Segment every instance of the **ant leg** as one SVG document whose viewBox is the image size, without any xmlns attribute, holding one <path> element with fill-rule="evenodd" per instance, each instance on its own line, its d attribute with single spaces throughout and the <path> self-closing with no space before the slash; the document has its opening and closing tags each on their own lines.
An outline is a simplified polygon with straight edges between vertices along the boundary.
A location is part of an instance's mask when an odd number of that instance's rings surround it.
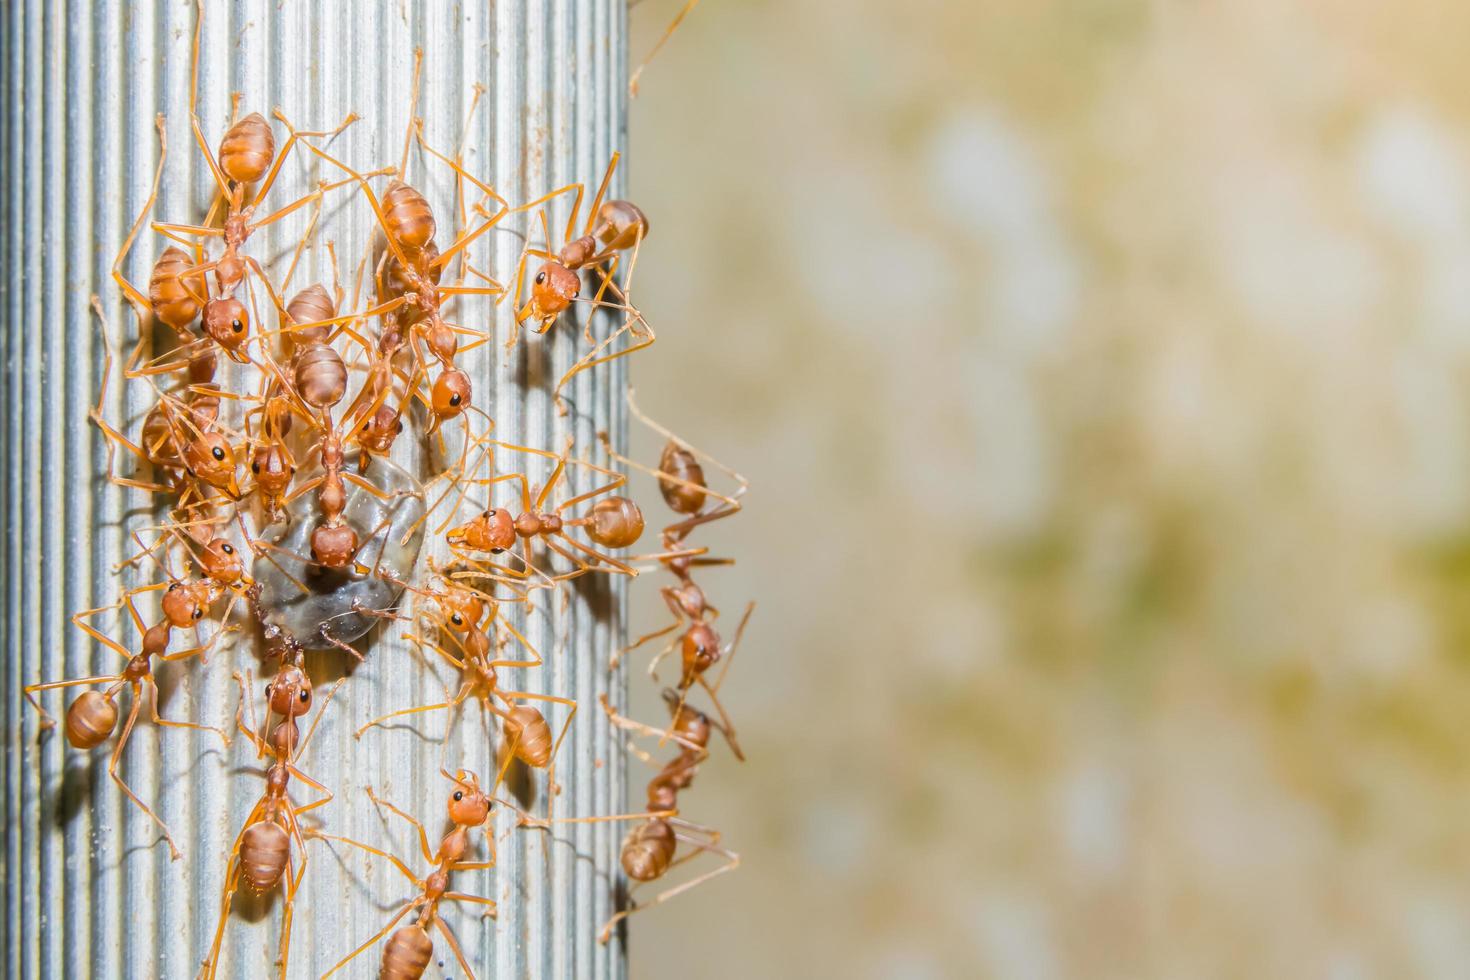
<svg viewBox="0 0 1470 980">
<path fill-rule="evenodd" d="M 387 935 L 402 918 L 422 904 L 422 898 L 416 898 L 397 912 L 384 928 L 366 941 L 322 975 L 321 980 L 325 980 L 363 952 Z"/>
<path fill-rule="evenodd" d="M 559 532 L 558 537 L 571 546 L 593 557 L 611 567 L 615 570 L 630 577 L 638 577 L 638 570 L 613 557 L 595 550 L 581 543 L 568 535 Z M 555 548 L 554 544 L 548 539 L 548 546 Z M 589 571 L 596 566 L 588 565 Z"/>
<path fill-rule="evenodd" d="M 435 861 L 435 856 L 429 845 L 428 835 L 423 824 L 414 817 L 388 801 L 377 797 L 369 784 L 365 791 L 375 805 L 385 808 L 398 815 L 410 823 L 417 831 L 423 855 L 426 861 L 431 862 Z"/>
<path fill-rule="evenodd" d="M 240 700 L 237 705 L 236 718 L 236 725 L 239 731 L 246 736 L 258 751 L 258 757 L 263 756 L 267 750 L 266 742 L 254 729 L 255 722 L 253 714 L 253 704 L 250 700 L 248 685 L 253 684 L 253 678 L 248 668 L 243 675 L 238 670 L 232 675 L 239 685 L 240 689 Z M 250 708 L 251 718 L 250 725 L 246 724 L 243 716 L 248 704 Z"/>
<path fill-rule="evenodd" d="M 327 192 L 355 182 L 356 176 L 334 181 L 322 181 L 317 188 L 259 220 L 251 223 L 249 227 L 252 232 L 283 219 L 313 201 L 321 199 Z M 392 172 L 391 169 L 380 169 L 366 173 L 364 177 L 382 176 Z"/>
<path fill-rule="evenodd" d="M 196 243 L 185 236 L 204 237 L 223 237 L 223 229 L 169 222 L 152 222 L 151 229 L 155 232 L 163 235 L 180 244 L 192 246 Z M 180 276 L 195 274 L 212 269 L 217 263 L 209 262 L 182 272 Z"/>
<path fill-rule="evenodd" d="M 740 490 L 733 496 L 737 498 L 743 495 L 748 488 L 748 481 L 739 473 L 721 462 L 708 453 L 696 447 L 650 418 L 637 407 L 634 390 L 630 387 L 626 397 L 628 406 L 636 418 L 657 433 L 675 442 L 701 459 L 712 464 L 732 478 L 740 485 Z"/>
<path fill-rule="evenodd" d="M 40 727 L 41 731 L 49 730 L 55 726 L 55 720 L 40 704 L 34 695 L 39 692 L 75 686 L 116 681 L 119 675 L 105 675 L 36 684 L 23 687 L 23 693 L 26 698 L 41 716 Z"/>
<path fill-rule="evenodd" d="M 309 140 L 302 143 L 310 152 L 351 176 L 360 186 L 363 193 L 367 198 L 381 227 L 385 231 L 386 245 L 403 268 L 413 268 L 412 264 L 392 236 L 386 234 L 388 223 L 380 202 L 372 190 L 365 176 L 359 173 L 313 144 Z M 277 109 L 275 116 L 290 126 Z"/>
<path fill-rule="evenodd" d="M 559 381 L 553 393 L 559 397 L 560 392 L 577 374 L 590 369 L 630 355 L 651 346 L 657 338 L 650 329 L 648 338 L 609 355 L 594 356 L 630 328 L 625 325 L 587 354 L 577 361 Z"/>
<path fill-rule="evenodd" d="M 222 195 L 227 199 L 232 199 L 232 194 L 230 182 L 220 167 L 203 134 L 201 124 L 192 104 L 190 112 L 193 134 L 215 180 Z M 197 26 L 196 28 L 196 46 L 198 41 Z"/>
<path fill-rule="evenodd" d="M 331 700 L 347 677 L 339 677 L 330 689 L 318 708 L 316 715 L 305 737 L 297 748 L 296 752 L 297 758 L 302 753 L 314 734 Z M 304 780 L 323 792 L 327 792 L 329 800 L 332 795 L 320 784 L 303 776 Z"/>
<path fill-rule="evenodd" d="M 442 917 L 435 916 L 435 924 L 446 939 L 455 957 L 469 980 L 475 980 L 475 975 L 467 962 L 459 945 L 449 927 Z"/>
<path fill-rule="evenodd" d="M 134 683 L 132 703 L 127 719 L 118 742 L 111 755 L 108 767 L 108 774 L 131 800 L 161 829 L 169 846 L 172 860 L 177 860 L 181 854 L 168 827 L 131 789 L 117 773 L 117 768 L 121 753 L 129 738 L 136 721 L 141 704 L 142 693 L 138 684 Z"/>
<path fill-rule="evenodd" d="M 700 848 L 700 852 L 716 853 L 726 858 L 726 863 L 689 881 L 662 892 L 649 902 L 617 913 L 608 920 L 599 934 L 599 943 L 604 944 L 609 940 L 613 929 L 620 921 L 636 913 L 659 905 L 717 876 L 735 870 L 739 867 L 740 859 L 738 854 L 713 845 L 695 842 L 681 835 L 676 836 Z"/>
<path fill-rule="evenodd" d="M 167 145 L 164 116 L 161 112 L 155 117 L 160 145 L 160 155 L 149 196 L 130 230 L 114 260 L 111 276 L 134 308 L 141 334 L 146 324 L 146 314 L 152 313 L 151 300 L 128 280 L 122 271 L 122 267 L 150 211 L 156 202 L 167 153 Z"/>
<path fill-rule="evenodd" d="M 121 599 L 119 602 L 76 613 L 72 615 L 71 619 L 74 625 L 84 631 L 95 640 L 113 650 L 125 658 L 131 660 L 134 654 L 116 641 L 102 633 L 85 620 L 98 613 L 113 610 L 124 604 Z M 150 591 L 162 585 L 150 587 L 139 591 Z"/>
<path fill-rule="evenodd" d="M 296 869 L 294 857 L 288 853 L 285 875 L 288 883 L 285 896 L 277 962 L 280 969 L 280 980 L 286 980 L 292 924 L 294 915 L 294 899 L 303 879 L 307 863 L 307 852 L 304 845 L 301 849 L 301 864 Z"/>
<path fill-rule="evenodd" d="M 671 740 L 691 751 L 702 753 L 700 761 L 709 754 L 707 749 L 692 742 L 675 732 L 654 727 L 619 714 L 611 706 L 606 693 L 599 694 L 599 700 L 611 724 L 616 727 L 635 732 L 645 736 L 660 736 L 662 740 Z M 653 761 L 646 757 L 644 761 Z"/>
<path fill-rule="evenodd" d="M 493 918 L 497 918 L 498 905 L 495 900 L 459 892 L 447 892 L 441 897 L 444 899 L 486 905 L 490 907 L 490 911 L 483 913 L 482 917 L 487 916 Z M 473 870 L 480 865 L 470 866 L 456 864 L 452 867 L 457 871 L 466 870 Z"/>
<path fill-rule="evenodd" d="M 448 709 L 461 703 L 464 698 L 458 698 L 451 701 L 395 711 L 375 719 L 364 725 L 355 732 L 355 738 L 360 739 L 363 732 L 372 727 L 378 726 L 394 718 L 419 713 Z"/>
<path fill-rule="evenodd" d="M 490 662 L 488 666 L 492 667 L 521 668 L 532 668 L 541 666 L 544 662 L 542 655 L 538 651 L 523 634 L 507 621 L 501 620 L 498 624 L 516 638 L 523 648 L 529 651 L 535 659 L 530 661 L 497 659 Z"/>
<path fill-rule="evenodd" d="M 641 636 L 634 642 L 615 651 L 610 661 L 609 670 L 617 669 L 623 654 L 630 653 L 649 641 L 665 635 L 679 628 L 682 624 L 682 617 L 664 628 Z"/>
<path fill-rule="evenodd" d="M 647 669 L 649 677 L 656 681 L 658 679 L 656 671 L 659 663 L 668 656 L 679 643 L 681 638 L 675 638 L 663 647 L 660 651 L 651 661 Z"/>
<path fill-rule="evenodd" d="M 225 748 L 229 747 L 230 741 L 226 733 L 218 727 L 183 721 L 175 721 L 166 719 L 160 716 L 158 709 L 157 701 L 159 694 L 155 680 L 149 675 L 143 681 L 151 691 L 150 706 L 151 720 L 157 725 L 164 727 L 173 727 L 213 732 L 220 737 Z"/>
<path fill-rule="evenodd" d="M 359 118 L 354 112 L 349 112 L 340 125 L 335 130 L 321 131 L 297 131 L 293 129 L 285 145 L 277 156 L 270 171 L 265 177 L 250 204 L 252 208 L 257 207 L 263 200 L 277 178 L 286 158 L 297 141 L 306 137 L 326 137 L 329 143 Z"/>
<path fill-rule="evenodd" d="M 737 629 L 735 636 L 726 652 L 725 661 L 721 668 L 720 674 L 711 690 L 712 694 L 720 689 L 730 665 L 738 651 L 745 627 L 757 603 L 751 600 L 748 604 Z"/>
<path fill-rule="evenodd" d="M 215 975 L 224 932 L 234 894 L 237 890 L 240 873 L 240 866 L 238 858 L 239 848 L 245 832 L 254 822 L 254 814 L 246 823 L 237 838 L 228 861 L 226 878 L 221 897 L 221 910 L 214 939 L 211 950 L 203 965 L 201 976 L 211 980 Z"/>
<path fill-rule="evenodd" d="M 441 266 L 495 226 L 511 212 L 508 205 L 502 200 L 500 209 L 473 230 L 459 235 L 454 243 L 433 260 L 432 266 Z M 462 287 L 450 287 L 448 291 L 451 295 L 457 292 L 482 292 L 479 290 L 469 290 Z M 457 171 L 464 173 L 462 169 L 451 162 Z"/>
<path fill-rule="evenodd" d="M 383 850 L 343 836 L 312 830 L 306 835 L 312 838 L 335 841 L 353 846 L 385 859 L 391 863 L 411 882 L 417 887 L 421 888 L 423 884 L 408 868 L 399 858 Z"/>
<path fill-rule="evenodd" d="M 567 508 L 597 496 L 620 488 L 626 484 L 627 477 L 583 460 L 577 460 L 580 464 L 595 471 L 614 476 L 613 480 L 608 483 L 568 499 L 556 507 L 555 512 L 559 513 Z"/>
</svg>

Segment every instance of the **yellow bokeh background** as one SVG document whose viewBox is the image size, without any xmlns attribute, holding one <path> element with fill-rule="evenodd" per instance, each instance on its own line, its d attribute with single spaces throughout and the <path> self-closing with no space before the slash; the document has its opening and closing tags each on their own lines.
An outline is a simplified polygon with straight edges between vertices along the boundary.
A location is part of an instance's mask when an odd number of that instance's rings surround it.
<svg viewBox="0 0 1470 980">
<path fill-rule="evenodd" d="M 748 510 L 705 538 L 741 563 L 704 579 L 731 627 L 747 598 L 759 603 L 725 692 L 751 759 L 743 766 L 717 751 L 681 802 L 689 818 L 717 825 L 744 860 L 740 870 L 633 920 L 634 976 L 1055 977 L 1460 977 L 1470 968 L 1470 113 L 1470 5 L 1445 2 L 932 2 L 704 0 L 647 71 L 632 110 L 630 190 L 653 221 L 634 289 L 661 338 L 631 369 L 645 409 L 752 479 Z M 650 48 L 680 4 L 645 0 L 633 9 L 635 56 Z M 641 582 L 634 629 L 660 625 L 656 590 Z M 641 712 L 657 719 L 655 687 L 637 676 Z M 651 462 L 659 443 L 645 433 L 635 445 Z"/>
</svg>

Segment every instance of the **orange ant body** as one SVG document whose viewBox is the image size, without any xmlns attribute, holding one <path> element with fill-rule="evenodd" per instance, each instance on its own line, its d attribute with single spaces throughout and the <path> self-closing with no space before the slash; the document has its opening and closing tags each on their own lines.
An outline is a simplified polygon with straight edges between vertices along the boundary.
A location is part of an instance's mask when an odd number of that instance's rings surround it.
<svg viewBox="0 0 1470 980">
<path fill-rule="evenodd" d="M 30 685 L 24 688 L 24 695 L 41 715 L 42 731 L 54 727 L 55 722 L 34 697 L 42 691 L 82 685 L 106 684 L 104 691 L 87 690 L 73 700 L 66 712 L 64 730 L 68 742 L 76 749 L 91 750 L 106 741 L 116 728 L 119 713 L 115 701 L 124 686 L 132 691 L 131 705 L 120 736 L 109 758 L 108 774 L 129 798 L 161 829 L 173 860 L 182 856 L 167 825 L 132 790 L 117 772 L 119 760 L 135 725 L 147 687 L 152 721 L 157 725 L 215 732 L 228 747 L 229 739 L 221 728 L 161 718 L 158 709 L 158 689 L 152 673 L 152 660 L 175 661 L 205 654 L 224 631 L 218 632 L 208 644 L 170 654 L 166 653 L 173 628 L 192 628 L 203 617 L 213 597 L 211 582 L 202 581 L 161 583 L 131 590 L 117 603 L 74 614 L 71 622 L 98 642 L 126 658 L 127 664 L 119 673 Z M 143 640 L 136 654 L 85 621 L 98 613 L 116 609 L 125 604 Z M 166 588 L 161 602 L 163 618 L 151 627 L 146 626 L 133 601 L 134 595 Z"/>
<path fill-rule="evenodd" d="M 527 638 L 499 615 L 499 603 L 483 593 L 450 583 L 443 591 L 428 591 L 405 586 L 439 606 L 439 616 L 430 618 L 458 652 L 458 656 L 427 636 L 409 632 L 404 636 L 421 650 L 427 647 L 446 659 L 461 673 L 462 681 L 457 694 L 448 701 L 398 710 L 365 723 L 355 733 L 358 738 L 368 729 L 400 717 L 427 712 L 459 708 L 472 695 L 502 722 L 502 754 L 511 755 L 533 768 L 544 769 L 550 767 L 579 707 L 574 700 L 550 695 L 504 689 L 500 686 L 496 668 L 534 668 L 544 662 Z M 488 631 L 497 622 L 533 655 L 531 660 L 501 659 L 491 656 L 497 644 Z M 570 709 L 559 734 L 553 739 L 550 726 L 540 709 L 516 701 L 529 699 L 562 704 Z"/>
<path fill-rule="evenodd" d="M 518 515 L 506 508 L 487 507 L 478 516 L 448 532 L 447 540 L 457 555 L 470 560 L 475 552 L 499 555 L 512 550 L 519 539 L 525 542 L 519 559 L 525 568 L 518 571 L 490 562 L 492 570 L 523 580 L 536 569 L 531 559 L 531 541 L 539 538 L 548 549 L 576 564 L 576 570 L 550 577 L 553 582 L 577 577 L 602 565 L 625 575 L 636 576 L 635 568 L 581 543 L 567 533 L 571 528 L 584 527 L 593 542 L 607 549 L 624 548 L 636 543 L 642 533 L 645 521 L 637 504 L 623 496 L 611 496 L 597 502 L 586 515 L 574 518 L 562 517 L 562 511 L 624 485 L 627 477 L 580 459 L 578 464 L 613 478 L 610 482 L 566 500 L 547 511 L 547 500 L 565 472 L 571 443 L 561 454 L 490 440 L 486 444 L 542 456 L 557 460 L 551 476 L 533 500 L 530 487 L 524 472 L 468 481 L 473 484 L 490 485 L 506 480 L 518 480 L 521 488 L 521 511 Z M 590 561 L 574 552 L 590 556 Z"/>
<path fill-rule="evenodd" d="M 647 903 L 619 911 L 603 925 L 597 940 L 606 944 L 618 923 L 632 914 L 659 905 L 719 875 L 737 869 L 740 856 L 720 846 L 720 832 L 678 818 L 678 794 L 691 785 L 699 764 L 708 756 L 708 743 L 712 728 L 718 727 L 706 715 L 684 703 L 681 695 L 666 689 L 663 696 L 672 713 L 669 729 L 658 729 L 618 715 L 602 695 L 601 704 L 613 726 L 679 743 L 680 751 L 647 783 L 647 810 L 641 813 L 605 816 L 547 819 L 522 818 L 522 825 L 544 828 L 556 823 L 589 823 L 639 821 L 623 842 L 619 860 L 625 874 L 637 884 L 658 880 L 674 868 L 707 852 L 725 857 L 725 863 L 693 879 L 666 890 Z M 692 852 L 679 859 L 675 856 L 680 842 L 693 848 Z M 655 764 L 646 753 L 638 752 L 644 761 Z"/>
<path fill-rule="evenodd" d="M 416 920 L 393 931 L 384 946 L 380 976 L 394 980 L 415 980 L 423 975 L 433 957 L 433 943 L 428 931 L 436 927 L 448 943 L 465 975 L 473 980 L 474 974 L 451 930 L 438 911 L 443 901 L 456 901 L 489 906 L 486 915 L 495 916 L 496 904 L 492 899 L 448 890 L 450 872 L 491 869 L 496 865 L 493 840 L 487 827 L 486 835 L 491 851 L 490 861 L 478 862 L 464 860 L 471 850 L 471 831 L 486 824 L 492 811 L 492 797 L 481 789 L 475 774 L 462 769 L 453 774 L 440 770 L 454 785 L 447 808 L 452 827 L 435 850 L 431 850 L 427 830 L 414 816 L 375 795 L 369 787 L 367 793 L 376 806 L 384 807 L 408 821 L 416 829 L 423 856 L 434 868 L 422 879 L 414 875 L 403 861 L 388 852 L 343 836 L 312 832 L 311 837 L 344 843 L 389 861 L 421 892 L 396 912 L 385 927 L 342 959 L 322 977 L 326 979 L 384 937 L 409 913 L 418 910 Z"/>
<path fill-rule="evenodd" d="M 201 978 L 213 978 L 218 968 L 219 955 L 233 897 L 241 885 L 259 895 L 284 884 L 284 906 L 279 948 L 280 978 L 286 979 L 295 896 L 304 877 L 308 858 L 305 838 L 298 822 L 300 815 L 329 803 L 334 795 L 324 786 L 302 773 L 294 764 L 314 731 L 337 685 L 330 690 L 305 739 L 300 739 L 296 719 L 311 710 L 312 685 L 302 666 L 302 650 L 287 637 L 278 672 L 266 686 L 266 725 L 274 714 L 282 718 L 266 735 L 246 724 L 243 713 L 250 702 L 250 675 L 234 674 L 241 689 L 241 701 L 236 713 L 236 725 L 257 749 L 257 757 L 270 756 L 272 760 L 265 773 L 265 787 L 261 797 L 249 813 L 230 851 L 221 899 L 221 910 L 211 950 L 202 967 Z M 293 776 L 325 796 L 311 803 L 296 807 L 289 798 L 289 782 Z M 299 867 L 293 854 L 293 843 L 300 853 Z"/>
</svg>

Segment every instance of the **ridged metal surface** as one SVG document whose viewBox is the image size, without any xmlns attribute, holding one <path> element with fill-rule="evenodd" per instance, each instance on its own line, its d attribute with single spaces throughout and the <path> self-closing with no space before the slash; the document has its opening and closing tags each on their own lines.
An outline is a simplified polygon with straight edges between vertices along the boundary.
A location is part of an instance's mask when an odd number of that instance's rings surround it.
<svg viewBox="0 0 1470 980">
<path fill-rule="evenodd" d="M 117 669 L 120 659 L 70 626 L 68 613 L 107 602 L 144 578 L 114 576 L 129 527 L 148 522 L 148 499 L 102 481 L 103 441 L 85 417 L 101 382 L 104 348 L 87 302 L 101 296 L 114 346 L 130 344 L 137 329 L 109 274 L 112 258 L 145 199 L 157 157 L 154 114 L 167 116 L 169 157 L 154 218 L 197 223 L 213 189 L 188 127 L 189 55 L 195 12 L 187 0 L 117 3 L 17 0 L 3 9 L 3 331 L 3 578 L 5 651 L 0 706 L 4 719 L 4 970 L 8 977 L 192 977 L 212 940 L 228 848 L 262 787 L 259 766 L 240 739 L 226 752 L 208 735 L 138 725 L 121 769 L 175 832 L 185 857 L 172 863 L 154 827 L 107 779 L 105 749 L 78 753 L 56 733 L 38 743 L 36 716 L 21 700 L 22 684 Z M 333 152 L 365 167 L 396 163 L 404 134 L 414 47 L 426 53 L 421 111 L 428 140 L 445 149 L 456 143 L 477 81 L 488 89 L 466 138 L 466 165 L 516 201 L 574 180 L 595 183 L 624 136 L 625 14 L 621 0 L 474 3 L 288 3 L 257 0 L 207 6 L 198 101 L 205 134 L 215 143 L 228 123 L 231 92 L 244 93 L 243 112 L 281 107 L 297 126 L 329 129 L 351 110 L 363 118 L 332 145 Z M 471 710 L 443 746 L 444 716 L 428 716 L 424 738 L 399 728 L 351 738 L 357 724 L 391 709 L 436 700 L 451 677 L 413 656 L 394 630 L 379 631 L 331 705 L 301 767 L 337 793 L 333 803 L 313 813 L 322 829 L 386 847 L 422 868 L 404 821 L 374 811 L 362 791 L 368 784 L 425 821 L 433 835 L 444 828 L 443 764 L 493 772 L 493 743 Z M 499 870 L 468 873 L 453 886 L 499 899 L 497 922 L 452 905 L 446 913 L 479 977 L 622 976 L 622 949 L 596 946 L 595 929 L 613 911 L 610 880 L 623 825 L 578 826 L 555 835 L 515 831 L 513 814 L 499 813 Z M 564 616 L 542 604 L 524 626 L 549 663 L 541 671 L 507 671 L 508 684 L 575 697 L 583 705 L 557 764 L 559 813 L 612 813 L 624 810 L 623 767 L 595 697 L 613 685 L 602 666 L 622 630 L 623 589 L 599 577 L 574 590 Z M 456 309 L 460 323 L 495 327 L 496 340 L 462 356 L 501 439 L 558 448 L 568 432 L 592 455 L 598 429 L 624 433 L 622 363 L 577 378 L 570 417 L 557 416 L 548 389 L 583 349 L 579 331 L 565 325 L 504 353 L 508 308 L 467 300 Z M 316 976 L 380 927 L 413 890 L 387 863 L 315 843 L 296 913 L 290 975 Z M 249 640 L 202 664 L 160 667 L 164 714 L 226 726 L 239 700 L 230 670 L 260 665 Z M 278 898 L 238 902 L 226 932 L 222 976 L 269 976 L 281 916 Z M 335 194 L 317 240 L 335 240 L 348 283 L 375 225 L 358 195 Z M 428 193 L 449 241 L 454 189 L 445 168 L 415 153 L 408 178 Z M 103 411 L 135 429 L 149 401 L 142 386 L 123 387 L 114 376 Z M 509 278 L 522 241 L 497 230 L 481 250 L 498 279 Z M 287 200 L 329 172 L 302 153 L 271 200 Z M 284 226 L 252 237 L 248 253 L 279 259 L 293 240 Z M 160 240 L 146 232 L 125 270 L 144 284 Z M 325 250 L 313 248 L 295 285 L 329 276 Z M 313 654 L 308 664 L 319 684 L 341 673 L 342 660 Z M 132 646 L 138 638 L 126 620 L 105 617 L 100 625 Z M 378 949 L 357 959 L 345 976 L 376 976 Z M 440 941 L 436 977 L 461 972 Z"/>
</svg>

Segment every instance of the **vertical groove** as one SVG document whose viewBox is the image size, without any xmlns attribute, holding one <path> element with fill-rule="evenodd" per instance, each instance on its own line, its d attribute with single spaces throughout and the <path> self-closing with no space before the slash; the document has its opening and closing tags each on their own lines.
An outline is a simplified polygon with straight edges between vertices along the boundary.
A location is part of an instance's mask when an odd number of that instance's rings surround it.
<svg viewBox="0 0 1470 980">
<path fill-rule="evenodd" d="M 122 658 L 71 628 L 68 613 L 116 601 L 121 589 L 159 578 L 143 564 L 121 578 L 111 568 L 130 552 L 127 530 L 159 519 L 144 495 L 105 482 L 105 444 L 85 414 L 96 398 L 109 343 L 125 359 L 138 335 L 132 311 L 109 277 L 114 256 L 145 201 L 159 154 L 153 116 L 167 116 L 167 163 L 152 219 L 199 221 L 215 188 L 189 127 L 190 50 L 195 12 L 186 0 L 130 0 L 118 6 L 19 0 L 0 13 L 0 103 L 13 107 L 0 127 L 0 159 L 11 176 L 0 193 L 3 331 L 0 335 L 0 424 L 7 440 L 0 490 L 6 533 L 0 563 L 6 660 L 0 678 L 8 745 L 4 766 L 5 976 L 193 976 L 213 937 L 226 854 L 261 789 L 260 767 L 238 740 L 227 752 L 207 733 L 156 730 L 144 707 L 118 770 L 171 828 L 186 856 L 172 863 L 154 825 L 122 796 L 107 774 L 107 749 L 78 753 L 56 731 L 39 740 L 37 718 L 20 698 L 23 684 L 117 670 Z M 508 0 L 498 3 L 286 5 L 271 0 L 208 4 L 200 63 L 199 113 L 205 138 L 215 144 L 228 124 L 231 91 L 243 91 L 242 113 L 280 107 L 298 127 L 331 128 L 351 109 L 363 118 L 332 145 L 343 158 L 367 166 L 398 162 L 415 46 L 427 53 L 421 114 L 427 139 L 446 151 L 458 140 L 476 81 L 488 90 L 467 130 L 466 165 L 510 198 L 524 200 L 574 180 L 593 186 L 624 137 L 625 15 L 621 0 Z M 357 723 L 387 711 L 436 699 L 450 676 L 428 667 L 394 631 L 381 630 L 328 710 L 302 767 L 337 793 L 333 804 L 314 812 L 322 829 L 388 847 L 418 865 L 400 821 L 386 822 L 363 797 L 369 783 L 439 832 L 444 790 L 440 764 L 493 772 L 493 742 L 468 710 L 442 749 L 443 717 L 424 724 L 425 739 L 400 729 L 352 738 Z M 624 976 L 621 950 L 595 946 L 595 930 L 609 912 L 621 824 L 579 825 L 551 834 L 520 831 L 504 807 L 494 819 L 502 866 L 455 883 L 501 900 L 500 919 L 486 922 L 468 908 L 447 913 L 478 976 Z M 622 634 L 624 588 L 597 575 L 574 586 L 564 616 L 543 598 L 534 611 L 504 610 L 546 657 L 543 669 L 505 671 L 508 687 L 577 698 L 580 706 L 556 766 L 562 794 L 548 798 L 541 773 L 529 809 L 569 815 L 624 811 L 623 762 L 595 696 L 624 685 L 602 669 Z M 481 405 L 507 441 L 559 448 L 568 434 L 593 458 L 599 429 L 624 437 L 623 363 L 578 377 L 568 392 L 573 414 L 559 417 L 550 390 L 582 351 L 581 317 L 504 351 L 510 308 L 479 297 L 458 301 L 451 318 L 495 335 L 463 358 Z M 290 975 L 318 976 L 412 894 L 388 864 L 314 845 L 296 913 Z M 239 696 L 230 671 L 261 668 L 251 643 L 236 643 L 204 664 L 158 668 L 163 715 L 228 726 Z M 330 278 L 324 241 L 335 240 L 347 295 L 374 222 L 359 198 L 334 196 L 290 289 Z M 265 976 L 275 951 L 282 906 L 277 895 L 229 919 L 221 975 Z M 458 230 L 452 178 L 442 166 L 415 152 L 408 167 L 441 218 L 441 243 Z M 527 215 L 482 239 L 490 276 L 513 283 L 523 235 L 540 236 L 539 224 Z M 102 410 L 131 434 L 151 405 L 145 385 L 122 385 L 115 366 Z M 257 232 L 246 249 L 279 275 L 301 226 L 287 221 Z M 313 157 L 293 154 L 272 204 L 303 194 L 325 173 Z M 144 290 L 162 239 L 145 228 L 121 269 Z M 132 649 L 139 637 L 124 611 L 100 614 L 95 625 Z M 312 657 L 312 675 L 331 679 L 347 667 L 340 658 Z M 553 244 L 560 244 L 570 196 L 550 205 Z M 46 692 L 45 707 L 58 717 L 73 692 Z M 563 706 L 542 702 L 555 732 L 568 715 Z M 348 975 L 371 975 L 379 951 L 371 950 Z M 594 487 L 589 474 L 576 473 L 567 494 Z M 100 329 L 88 308 L 95 292 L 107 316 Z M 245 376 L 233 366 L 221 376 L 237 389 Z M 447 974 L 458 973 L 447 949 L 436 943 Z M 145 620 L 157 613 L 155 599 L 138 599 Z M 297 804 L 315 797 L 293 785 Z"/>
</svg>

